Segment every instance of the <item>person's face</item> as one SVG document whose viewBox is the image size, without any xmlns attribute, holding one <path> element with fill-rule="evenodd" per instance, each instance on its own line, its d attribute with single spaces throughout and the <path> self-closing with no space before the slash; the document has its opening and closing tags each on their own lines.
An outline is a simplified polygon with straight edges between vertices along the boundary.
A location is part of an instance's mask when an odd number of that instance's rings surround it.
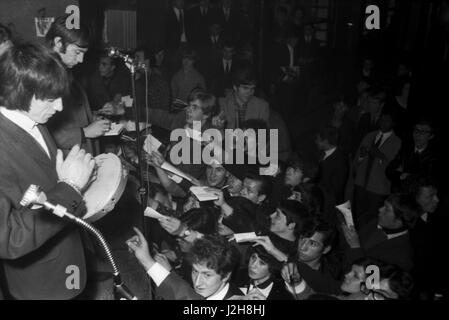
<svg viewBox="0 0 449 320">
<path fill-rule="evenodd" d="M 200 6 L 204 7 L 208 7 L 210 2 L 209 0 L 201 0 L 200 2 Z"/>
<path fill-rule="evenodd" d="M 223 52 L 223 59 L 226 60 L 232 60 L 233 56 L 234 56 L 235 52 L 234 48 L 230 47 L 224 47 Z"/>
<path fill-rule="evenodd" d="M 394 209 L 392 205 L 389 202 L 385 201 L 383 207 L 379 208 L 378 219 L 378 224 L 382 227 L 393 229 L 399 228 L 402 226 L 402 222 L 398 219 L 396 217 L 394 213 Z"/>
<path fill-rule="evenodd" d="M 281 23 L 279 24 L 286 22 L 288 19 L 287 14 L 283 11 L 278 11 L 276 16 L 278 23 Z"/>
<path fill-rule="evenodd" d="M 207 167 L 206 172 L 206 176 L 207 182 L 209 187 L 217 187 L 221 186 L 224 182 L 226 177 L 226 171 L 222 166 L 218 165 L 212 165 Z"/>
<path fill-rule="evenodd" d="M 193 124 L 193 121 L 201 121 L 205 119 L 205 116 L 203 112 L 202 105 L 201 101 L 197 100 L 194 100 L 187 106 L 186 111 L 186 123 L 189 124 Z"/>
<path fill-rule="evenodd" d="M 179 246 L 180 251 L 184 253 L 185 253 L 189 252 L 193 245 L 193 243 L 195 239 L 191 239 L 195 237 L 193 236 L 195 235 L 191 234 L 185 238 L 177 238 L 176 240 Z"/>
<path fill-rule="evenodd" d="M 114 72 L 115 68 L 110 57 L 104 57 L 100 59 L 99 68 L 99 72 L 102 77 L 104 77 L 108 78 L 112 76 Z"/>
<path fill-rule="evenodd" d="M 287 218 L 285 214 L 278 208 L 277 208 L 275 212 L 274 212 L 270 215 L 271 223 L 270 227 L 270 231 L 274 233 L 282 233 L 286 232 L 289 228 L 289 226 L 287 223 Z"/>
<path fill-rule="evenodd" d="M 413 136 L 414 142 L 416 147 L 422 147 L 427 146 L 430 141 L 433 137 L 432 129 L 428 125 L 424 124 L 417 124 L 414 128 L 413 132 Z"/>
<path fill-rule="evenodd" d="M 392 116 L 387 115 L 383 115 L 385 116 L 382 116 L 379 123 L 380 129 L 383 133 L 388 132 L 392 130 L 393 126 L 393 121 L 391 117 Z"/>
<path fill-rule="evenodd" d="M 379 98 L 373 97 L 368 97 L 368 108 L 370 112 L 374 114 L 378 114 L 382 109 L 384 104 Z"/>
<path fill-rule="evenodd" d="M 320 135 L 317 135 L 315 141 L 315 143 L 318 149 L 321 150 L 326 150 L 328 146 L 326 143 L 326 140 L 322 139 Z"/>
<path fill-rule="evenodd" d="M 134 57 L 137 62 L 144 63 L 145 61 L 145 53 L 142 51 L 137 51 L 136 53 L 135 51 L 135 55 Z"/>
<path fill-rule="evenodd" d="M 262 197 L 259 194 L 259 186 L 260 182 L 247 178 L 245 178 L 243 183 L 243 187 L 241 191 L 240 195 L 245 198 L 256 204 L 257 204 L 263 201 Z"/>
<path fill-rule="evenodd" d="M 323 242 L 323 236 L 321 233 L 315 232 L 311 238 L 304 237 L 300 237 L 298 243 L 298 260 L 305 263 L 313 261 L 320 259 L 322 255 L 328 252 L 331 248 L 325 248 Z"/>
<path fill-rule="evenodd" d="M 304 12 L 301 10 L 296 10 L 295 13 L 295 20 L 299 21 L 303 21 L 302 20 L 304 16 Z"/>
<path fill-rule="evenodd" d="M 195 292 L 202 296 L 202 297 L 207 298 L 211 296 L 217 292 L 225 286 L 229 278 L 229 275 L 223 278 L 213 270 L 202 264 L 194 263 L 192 266 L 192 274 L 191 272 L 192 281 Z"/>
<path fill-rule="evenodd" d="M 247 103 L 254 95 L 256 86 L 254 85 L 241 85 L 239 86 L 234 88 L 237 99 L 241 101 L 243 103 Z"/>
<path fill-rule="evenodd" d="M 232 0 L 223 0 L 223 7 L 226 8 L 230 8 L 232 4 Z"/>
<path fill-rule="evenodd" d="M 188 58 L 183 58 L 182 61 L 183 68 L 185 68 L 192 67 L 194 63 L 194 61 L 192 59 Z"/>
<path fill-rule="evenodd" d="M 423 212 L 428 213 L 432 213 L 437 209 L 439 201 L 436 188 L 432 186 L 423 186 L 425 187 L 421 187 L 417 200 L 418 204 L 421 206 Z"/>
<path fill-rule="evenodd" d="M 29 111 L 25 113 L 27 113 L 28 117 L 38 124 L 45 124 L 57 111 L 62 111 L 63 107 L 62 98 L 52 99 L 43 99 L 45 100 L 36 99 L 34 95 L 31 100 Z"/>
<path fill-rule="evenodd" d="M 164 59 L 165 54 L 163 50 L 160 51 L 155 54 L 155 56 L 156 64 L 158 65 L 162 64 L 162 63 Z"/>
<path fill-rule="evenodd" d="M 77 64 L 82 63 L 84 59 L 84 55 L 87 51 L 89 49 L 85 48 L 81 48 L 75 44 L 68 44 L 66 47 L 65 53 L 62 53 L 62 43 L 57 41 L 56 42 L 56 46 L 57 52 L 61 58 L 61 59 L 67 68 L 72 68 L 76 66 Z"/>
<path fill-rule="evenodd" d="M 285 179 L 285 184 L 288 186 L 294 187 L 300 184 L 303 180 L 303 173 L 300 168 L 298 168 L 288 167 L 286 172 Z"/>
<path fill-rule="evenodd" d="M 344 115 L 348 109 L 348 106 L 343 102 L 338 102 L 334 104 L 334 112 L 335 116 L 339 117 L 340 116 Z"/>
<path fill-rule="evenodd" d="M 374 67 L 374 63 L 373 61 L 369 59 L 365 59 L 363 63 L 363 69 L 366 70 L 370 70 Z"/>
<path fill-rule="evenodd" d="M 248 264 L 248 275 L 251 280 L 262 280 L 269 277 L 271 275 L 268 264 L 259 257 L 257 253 L 253 253 L 250 258 Z"/>
<path fill-rule="evenodd" d="M 289 39 L 288 37 L 288 41 L 287 39 L 289 45 L 293 47 L 296 47 L 299 41 L 297 37 L 290 37 Z"/>
<path fill-rule="evenodd" d="M 243 182 L 239 179 L 231 174 L 229 174 L 227 180 L 227 184 L 229 185 L 228 190 L 232 195 L 240 194 L 241 191 L 243 187 Z"/>
<path fill-rule="evenodd" d="M 313 27 L 309 26 L 306 26 L 304 29 L 304 35 L 307 36 L 312 36 L 314 35 L 314 31 Z"/>
<path fill-rule="evenodd" d="M 366 274 L 364 269 L 362 266 L 356 265 L 352 265 L 352 267 L 351 271 L 346 274 L 345 274 L 343 283 L 342 283 L 340 288 L 343 292 L 350 293 L 357 293 L 361 291 L 361 284 L 365 282 L 366 278 Z"/>
</svg>

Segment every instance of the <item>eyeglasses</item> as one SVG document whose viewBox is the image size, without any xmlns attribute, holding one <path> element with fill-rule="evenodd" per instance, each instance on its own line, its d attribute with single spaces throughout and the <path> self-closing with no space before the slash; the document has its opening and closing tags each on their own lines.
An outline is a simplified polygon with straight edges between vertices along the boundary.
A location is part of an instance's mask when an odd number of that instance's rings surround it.
<svg viewBox="0 0 449 320">
<path fill-rule="evenodd" d="M 415 133 L 422 134 L 429 134 L 433 132 L 429 130 L 423 130 L 418 128 L 414 128 L 413 132 Z"/>
</svg>

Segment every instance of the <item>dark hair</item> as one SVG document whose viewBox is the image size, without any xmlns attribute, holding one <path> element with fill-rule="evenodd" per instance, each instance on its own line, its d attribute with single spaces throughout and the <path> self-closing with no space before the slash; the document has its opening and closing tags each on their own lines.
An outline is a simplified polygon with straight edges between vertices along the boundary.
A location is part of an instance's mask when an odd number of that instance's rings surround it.
<svg viewBox="0 0 449 320">
<path fill-rule="evenodd" d="M 309 212 L 313 215 L 322 215 L 323 213 L 325 202 L 325 197 L 323 192 L 320 187 L 312 183 L 302 183 L 293 189 L 301 194 L 302 203 L 308 208 Z"/>
<path fill-rule="evenodd" d="M 134 54 L 138 52 L 143 52 L 144 54 L 145 59 L 150 59 L 150 53 L 149 49 L 145 46 L 141 46 L 137 47 L 134 51 Z"/>
<path fill-rule="evenodd" d="M 197 52 L 190 48 L 187 48 L 183 50 L 182 55 L 182 59 L 186 59 L 186 58 L 194 61 L 194 63 L 197 59 Z"/>
<path fill-rule="evenodd" d="M 233 42 L 229 40 L 225 40 L 222 46 L 223 50 L 225 48 L 231 48 L 235 49 L 236 47 L 234 43 L 235 42 Z"/>
<path fill-rule="evenodd" d="M 14 45 L 3 53 L 0 59 L 0 104 L 11 110 L 19 110 L 28 111 L 33 95 L 38 99 L 55 99 L 63 96 L 68 92 L 69 84 L 69 79 L 63 64 L 57 56 L 53 52 L 42 46 L 28 43 Z"/>
<path fill-rule="evenodd" d="M 314 180 L 318 175 L 319 167 L 317 163 L 308 159 L 306 159 L 297 155 L 294 155 L 289 158 L 287 162 L 287 168 L 291 167 L 292 168 L 301 170 L 305 178 L 306 177 L 310 179 L 310 180 Z"/>
<path fill-rule="evenodd" d="M 62 53 L 66 53 L 65 52 L 67 45 L 72 44 L 76 45 L 81 48 L 88 48 L 89 45 L 90 35 L 87 28 L 81 25 L 79 29 L 67 29 L 66 25 L 66 21 L 70 15 L 64 15 L 56 18 L 52 24 L 46 36 L 46 40 L 49 46 L 53 48 L 55 44 L 54 40 L 57 36 L 61 38 L 62 46 Z"/>
<path fill-rule="evenodd" d="M 398 299 L 408 299 L 412 291 L 414 284 L 412 276 L 409 273 L 394 265 L 386 265 L 380 269 L 380 280 L 388 279 L 390 289 L 398 295 Z"/>
<path fill-rule="evenodd" d="M 98 61 L 101 62 L 101 59 L 108 58 L 110 59 L 112 65 L 116 67 L 118 62 L 116 58 L 109 56 L 109 52 L 106 50 L 102 50 L 100 53 L 100 55 Z"/>
<path fill-rule="evenodd" d="M 213 94 L 206 92 L 202 89 L 198 88 L 200 89 L 194 90 L 192 91 L 188 98 L 188 102 L 190 103 L 196 100 L 198 100 L 203 104 L 202 109 L 203 113 L 206 115 L 210 116 L 214 116 L 218 111 L 216 102 L 217 102 L 216 98 Z"/>
<path fill-rule="evenodd" d="M 414 125 L 414 126 L 421 125 L 425 125 L 429 127 L 431 129 L 431 133 L 434 134 L 435 130 L 435 129 L 434 125 L 432 121 L 427 119 L 421 119 L 417 121 L 416 121 Z"/>
<path fill-rule="evenodd" d="M 410 77 L 406 76 L 404 76 L 399 78 L 398 78 L 394 86 L 394 95 L 396 96 L 400 96 L 404 87 L 407 83 L 411 85 L 411 81 Z"/>
<path fill-rule="evenodd" d="M 252 173 L 248 173 L 245 177 L 246 178 L 259 182 L 259 186 L 258 191 L 259 191 L 259 195 L 266 195 L 267 199 L 271 195 L 273 186 L 272 180 L 269 176 L 264 176 Z"/>
<path fill-rule="evenodd" d="M 252 69 L 251 67 L 242 67 L 244 68 L 237 69 L 233 76 L 233 85 L 237 87 L 238 87 L 242 85 L 256 85 L 257 83 L 257 79 L 255 73 Z"/>
<path fill-rule="evenodd" d="M 319 233 L 323 235 L 323 247 L 325 248 L 329 246 L 334 247 L 335 242 L 337 234 L 335 228 L 330 224 L 325 221 L 320 217 L 315 218 L 307 224 L 303 233 L 302 232 L 302 236 L 308 237 L 312 237 L 315 233 Z"/>
<path fill-rule="evenodd" d="M 418 198 L 422 190 L 422 188 L 427 187 L 432 187 L 436 189 L 438 189 L 438 185 L 434 178 L 428 175 L 413 175 L 406 179 L 404 186 L 405 187 L 405 191 L 409 193 L 414 199 Z"/>
<path fill-rule="evenodd" d="M 191 209 L 180 217 L 180 221 L 186 224 L 188 228 L 199 232 L 203 234 L 207 234 L 211 235 L 217 233 L 217 222 L 219 213 L 217 208 L 212 207 L 208 206 L 203 206 L 205 207 Z"/>
<path fill-rule="evenodd" d="M 303 204 L 297 201 L 291 200 L 285 200 L 280 202 L 277 208 L 283 212 L 286 217 L 286 221 L 287 225 L 291 223 L 295 223 L 295 227 L 294 232 L 296 236 L 299 236 L 307 226 L 308 223 L 311 218 L 308 208 Z"/>
<path fill-rule="evenodd" d="M 268 265 L 269 271 L 272 274 L 280 271 L 282 267 L 282 263 L 279 261 L 266 251 L 266 249 L 260 245 L 258 245 L 254 247 L 250 247 L 248 251 L 247 250 L 247 255 L 248 261 L 253 254 L 257 254 L 259 258 L 263 261 Z"/>
<path fill-rule="evenodd" d="M 380 101 L 381 102 L 385 102 L 387 97 L 386 92 L 384 88 L 377 86 L 373 86 L 375 87 L 370 88 L 368 92 L 370 98 L 376 99 Z"/>
<path fill-rule="evenodd" d="M 337 146 L 338 144 L 338 129 L 332 126 L 326 126 L 322 128 L 321 128 L 318 134 L 319 137 L 323 140 L 327 141 L 329 144 L 333 146 Z"/>
<path fill-rule="evenodd" d="M 9 40 L 13 37 L 12 36 L 11 32 L 9 28 L 0 23 L 0 44 Z"/>
<path fill-rule="evenodd" d="M 403 222 L 404 226 L 408 228 L 413 227 L 420 211 L 418 205 L 413 197 L 409 194 L 392 194 L 385 200 L 392 205 L 395 217 Z"/>
<path fill-rule="evenodd" d="M 192 264 L 205 264 L 207 268 L 214 270 L 218 274 L 223 277 L 233 272 L 239 263 L 240 257 L 239 251 L 224 238 L 219 236 L 206 236 L 203 238 L 199 239 L 194 242 L 192 247 L 189 252 L 188 259 Z"/>
</svg>

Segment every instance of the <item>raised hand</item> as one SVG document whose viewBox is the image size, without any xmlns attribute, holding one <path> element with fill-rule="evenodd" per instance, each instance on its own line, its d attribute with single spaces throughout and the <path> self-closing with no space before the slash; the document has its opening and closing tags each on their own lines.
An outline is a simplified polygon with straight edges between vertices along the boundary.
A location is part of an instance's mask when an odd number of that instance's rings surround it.
<svg viewBox="0 0 449 320">
<path fill-rule="evenodd" d="M 67 183 L 72 184 L 80 191 L 85 187 L 90 180 L 92 175 L 93 170 L 95 166 L 95 161 L 92 157 L 91 154 L 87 153 L 76 144 L 71 150 L 67 156 L 65 160 L 63 160 L 63 154 L 61 150 L 57 150 L 56 164 L 56 168 L 58 179 Z"/>
</svg>

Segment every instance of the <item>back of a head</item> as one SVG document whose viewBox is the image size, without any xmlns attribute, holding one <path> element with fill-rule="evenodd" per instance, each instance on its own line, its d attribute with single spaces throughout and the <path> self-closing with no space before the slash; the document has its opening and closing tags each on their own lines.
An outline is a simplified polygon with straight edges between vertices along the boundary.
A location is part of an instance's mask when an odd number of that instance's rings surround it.
<svg viewBox="0 0 449 320">
<path fill-rule="evenodd" d="M 81 48 L 88 48 L 89 46 L 90 35 L 87 28 L 81 25 L 79 29 L 68 29 L 66 24 L 67 18 L 70 16 L 67 15 L 56 18 L 46 35 L 46 41 L 49 47 L 53 48 L 55 45 L 55 38 L 60 37 L 63 46 L 62 49 L 64 53 L 67 45 L 73 44 Z"/>
<path fill-rule="evenodd" d="M 389 287 L 393 292 L 397 294 L 397 299 L 404 300 L 409 299 L 414 285 L 413 277 L 407 272 L 403 270 L 397 266 L 391 265 L 386 265 L 380 269 L 380 280 L 388 280 Z"/>
<path fill-rule="evenodd" d="M 225 238 L 218 236 L 206 236 L 195 241 L 188 255 L 189 261 L 193 264 L 199 264 L 204 265 L 208 268 L 213 270 L 218 274 L 225 277 L 227 274 L 232 273 L 239 263 L 240 259 L 240 255 L 238 249 L 234 246 Z"/>
<path fill-rule="evenodd" d="M 187 212 L 180 218 L 181 222 L 185 223 L 189 229 L 199 232 L 206 235 L 212 235 L 217 233 L 217 223 L 219 212 L 215 207 L 206 207 L 196 208 L 192 209 Z"/>
<path fill-rule="evenodd" d="M 294 223 L 296 224 L 295 229 L 295 233 L 298 237 L 304 230 L 304 229 L 308 227 L 312 218 L 307 207 L 301 203 L 297 201 L 291 200 L 284 200 L 279 203 L 277 207 L 283 212 L 287 219 L 287 224 Z"/>
<path fill-rule="evenodd" d="M 386 201 L 392 205 L 394 213 L 397 219 L 401 220 L 405 227 L 409 228 L 409 229 L 413 227 L 419 215 L 420 210 L 418 205 L 415 199 L 409 194 L 402 193 L 404 194 L 393 194 L 388 197 Z"/>
<path fill-rule="evenodd" d="M 233 85 L 237 87 L 241 86 L 242 85 L 257 85 L 257 78 L 255 73 L 251 67 L 243 67 L 236 70 L 233 75 Z"/>
<path fill-rule="evenodd" d="M 321 128 L 318 134 L 321 139 L 327 141 L 329 144 L 333 146 L 337 146 L 338 142 L 338 129 L 332 126 L 324 126 L 326 127 Z"/>
<path fill-rule="evenodd" d="M 34 94 L 36 99 L 55 99 L 63 96 L 68 92 L 69 82 L 67 73 L 63 64 L 53 52 L 42 46 L 29 43 L 22 43 L 9 47 L 0 58 L 0 104 L 11 110 L 17 109 L 25 111 L 29 110 L 31 100 Z"/>
</svg>

